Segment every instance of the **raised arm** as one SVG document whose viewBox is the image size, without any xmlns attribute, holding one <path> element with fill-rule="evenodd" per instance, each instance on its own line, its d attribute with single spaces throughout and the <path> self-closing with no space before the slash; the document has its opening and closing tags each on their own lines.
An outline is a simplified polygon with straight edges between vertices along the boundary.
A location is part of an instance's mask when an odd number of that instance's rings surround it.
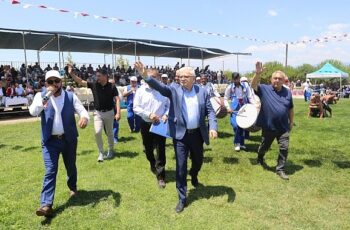
<svg viewBox="0 0 350 230">
<path fill-rule="evenodd" d="M 262 64 L 261 62 L 257 62 L 256 64 L 256 68 L 254 76 L 251 83 L 251 87 L 256 91 L 257 91 L 258 87 L 259 82 L 260 84 L 260 76 L 263 70 Z"/>
<path fill-rule="evenodd" d="M 139 61 L 135 63 L 135 67 L 136 69 L 145 81 L 147 83 L 154 89 L 158 91 L 159 91 L 159 93 L 166 97 L 170 98 L 171 96 L 171 92 L 170 87 L 166 85 L 161 83 L 150 76 L 154 76 L 154 74 L 156 73 L 151 70 L 150 69 L 146 70 L 142 62 Z"/>
<path fill-rule="evenodd" d="M 76 75 L 73 70 L 73 68 L 70 64 L 66 64 L 68 65 L 68 73 L 73 79 L 76 83 L 84 87 L 87 87 L 87 82 L 84 80 L 83 80 Z"/>
</svg>

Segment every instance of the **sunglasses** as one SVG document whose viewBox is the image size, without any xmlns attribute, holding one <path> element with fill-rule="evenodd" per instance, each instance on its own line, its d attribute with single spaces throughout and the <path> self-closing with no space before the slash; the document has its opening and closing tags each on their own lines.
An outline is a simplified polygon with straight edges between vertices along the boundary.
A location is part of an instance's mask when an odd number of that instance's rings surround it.
<svg viewBox="0 0 350 230">
<path fill-rule="evenodd" d="M 54 83 L 58 83 L 57 84 L 61 82 L 61 79 L 56 79 L 54 80 L 47 80 L 47 83 L 51 85 Z"/>
</svg>

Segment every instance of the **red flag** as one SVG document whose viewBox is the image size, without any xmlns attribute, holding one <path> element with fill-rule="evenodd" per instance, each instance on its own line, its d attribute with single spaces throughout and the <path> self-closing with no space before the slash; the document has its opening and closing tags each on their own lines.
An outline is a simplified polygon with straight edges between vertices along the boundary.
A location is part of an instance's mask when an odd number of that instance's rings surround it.
<svg viewBox="0 0 350 230">
<path fill-rule="evenodd" d="M 43 5 L 39 5 L 39 8 L 47 8 L 47 7 Z"/>
<path fill-rule="evenodd" d="M 90 15 L 87 13 L 80 13 L 81 15 L 85 17 Z"/>
<path fill-rule="evenodd" d="M 20 2 L 16 0 L 12 0 L 12 4 L 20 4 Z"/>
<path fill-rule="evenodd" d="M 67 10 L 61 9 L 58 11 L 66 13 L 66 12 L 70 12 Z"/>
</svg>

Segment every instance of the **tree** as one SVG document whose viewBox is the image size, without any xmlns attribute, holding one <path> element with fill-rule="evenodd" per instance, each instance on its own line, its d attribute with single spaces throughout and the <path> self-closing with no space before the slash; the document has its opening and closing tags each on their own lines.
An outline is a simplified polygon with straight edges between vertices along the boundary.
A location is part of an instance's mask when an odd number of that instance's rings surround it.
<svg viewBox="0 0 350 230">
<path fill-rule="evenodd" d="M 72 58 L 71 52 L 68 52 L 67 56 L 66 57 L 66 63 L 73 65 L 74 61 L 73 60 L 73 56 Z"/>
<path fill-rule="evenodd" d="M 116 61 L 116 65 L 120 67 L 124 67 L 124 69 L 127 69 L 129 66 L 129 60 L 127 58 L 123 58 L 122 54 L 121 56 L 120 54 Z"/>
</svg>

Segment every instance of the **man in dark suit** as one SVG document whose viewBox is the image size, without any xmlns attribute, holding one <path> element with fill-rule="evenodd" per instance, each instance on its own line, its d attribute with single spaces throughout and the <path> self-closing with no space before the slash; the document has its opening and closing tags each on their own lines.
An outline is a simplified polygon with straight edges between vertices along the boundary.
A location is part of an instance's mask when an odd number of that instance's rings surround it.
<svg viewBox="0 0 350 230">
<path fill-rule="evenodd" d="M 197 177 L 203 162 L 203 142 L 209 145 L 209 135 L 212 139 L 217 137 L 217 122 L 214 111 L 211 105 L 209 96 L 206 91 L 197 85 L 194 85 L 195 81 L 195 73 L 192 67 L 185 67 L 178 70 L 180 85 L 175 85 L 167 86 L 150 77 L 154 75 L 153 70 L 147 70 L 141 62 L 136 62 L 135 67 L 144 79 L 151 87 L 170 99 L 170 105 L 168 121 L 168 129 L 169 135 L 173 138 L 173 142 L 176 159 L 176 186 L 179 197 L 179 201 L 175 209 L 177 213 L 182 212 L 186 204 L 187 178 L 187 164 L 188 154 L 190 153 L 192 162 L 192 166 L 189 173 L 191 176 L 191 183 L 196 188 L 199 184 Z M 209 134 L 205 119 L 207 115 L 209 122 Z"/>
</svg>

